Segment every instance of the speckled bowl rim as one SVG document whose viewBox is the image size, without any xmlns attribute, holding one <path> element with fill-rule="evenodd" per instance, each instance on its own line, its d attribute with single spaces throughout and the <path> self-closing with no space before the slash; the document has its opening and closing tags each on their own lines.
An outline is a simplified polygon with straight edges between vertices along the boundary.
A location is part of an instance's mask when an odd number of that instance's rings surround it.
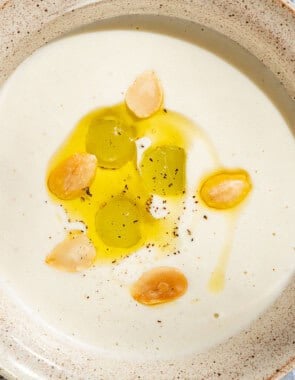
<svg viewBox="0 0 295 380">
<path fill-rule="evenodd" d="M 295 367 L 295 276 L 271 307 L 245 330 L 221 344 L 204 353 L 170 362 L 139 363 L 119 362 L 99 358 L 92 352 L 81 353 L 71 347 L 71 345 L 48 337 L 48 331 L 42 326 L 31 325 L 29 315 L 19 315 L 19 305 L 12 303 L 9 296 L 0 286 L 0 364 L 6 377 L 26 379 L 35 377 L 72 378 L 133 379 L 137 378 L 158 379 L 177 378 L 196 379 L 220 379 L 279 379 L 291 369 Z M 48 41 L 76 27 L 102 19 L 129 14 L 156 14 L 181 18 L 200 23 L 226 35 L 243 46 L 255 55 L 277 75 L 291 97 L 295 100 L 295 12 L 290 0 L 238 0 L 234 2 L 227 0 L 187 0 L 181 1 L 173 0 L 61 0 L 57 2 L 46 0 L 0 0 L 0 84 L 25 57 Z M 61 356 L 65 364 L 61 364 Z"/>
</svg>

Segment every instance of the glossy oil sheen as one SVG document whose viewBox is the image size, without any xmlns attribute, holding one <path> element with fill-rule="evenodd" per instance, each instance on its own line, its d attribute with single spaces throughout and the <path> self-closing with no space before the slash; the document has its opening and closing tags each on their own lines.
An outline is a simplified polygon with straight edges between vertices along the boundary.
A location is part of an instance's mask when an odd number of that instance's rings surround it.
<svg viewBox="0 0 295 380">
<path fill-rule="evenodd" d="M 180 210 L 184 199 L 186 185 L 185 178 L 179 186 L 176 177 L 169 176 L 169 172 L 179 166 L 178 178 L 181 174 L 184 179 L 186 169 L 184 153 L 190 147 L 192 139 L 198 135 L 198 128 L 191 121 L 180 114 L 163 108 L 153 116 L 147 119 L 138 119 L 129 112 L 125 104 L 121 104 L 102 108 L 91 112 L 82 118 L 51 159 L 47 171 L 47 179 L 57 165 L 75 153 L 82 152 L 95 153 L 95 140 L 99 137 L 89 131 L 95 121 L 100 129 L 99 120 L 116 120 L 125 125 L 134 144 L 138 142 L 138 153 L 132 153 L 126 162 L 125 158 L 120 167 L 111 169 L 103 168 L 99 158 L 95 177 L 90 187 L 82 195 L 72 200 L 63 200 L 56 197 L 48 190 L 50 195 L 55 203 L 63 207 L 68 218 L 72 222 L 80 221 L 86 229 L 86 233 L 97 249 L 97 260 L 110 262 L 121 258 L 134 252 L 144 245 L 152 245 L 160 251 L 172 251 L 177 237 L 173 232 L 179 225 Z M 167 172 L 169 178 L 161 182 L 157 181 L 161 196 L 166 195 L 160 202 L 163 209 L 167 201 L 171 208 L 168 215 L 163 218 L 156 219 L 150 214 L 149 207 L 153 200 L 154 191 L 152 179 L 143 173 L 144 157 L 138 165 L 136 158 L 144 149 L 143 158 L 151 148 L 164 146 L 177 151 L 176 157 L 170 157 L 167 168 L 162 167 L 163 162 L 154 161 L 154 170 Z M 135 226 L 133 220 L 122 229 L 118 223 L 120 210 L 110 204 L 116 199 L 131 202 L 137 211 L 138 218 Z M 107 224 L 116 226 L 113 229 L 117 238 L 111 241 L 110 231 Z M 172 189 L 167 195 L 165 183 L 168 179 Z M 122 234 L 131 236 L 123 244 Z M 107 239 L 101 233 L 109 231 Z M 124 153 L 124 146 L 120 146 L 120 151 Z M 132 235 L 138 235 L 138 238 L 132 239 Z M 165 149 L 164 158 L 168 155 Z M 106 126 L 101 122 L 102 129 Z M 110 212 L 104 211 L 105 206 Z M 141 138 L 147 139 L 142 143 Z M 150 148 L 146 150 L 148 142 Z M 129 146 L 125 147 L 129 152 Z"/>
</svg>

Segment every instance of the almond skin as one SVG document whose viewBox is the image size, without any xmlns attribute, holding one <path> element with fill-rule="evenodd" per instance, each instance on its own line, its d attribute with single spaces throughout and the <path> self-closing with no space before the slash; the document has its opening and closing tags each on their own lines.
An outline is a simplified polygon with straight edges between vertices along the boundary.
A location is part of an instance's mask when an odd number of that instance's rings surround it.
<svg viewBox="0 0 295 380">
<path fill-rule="evenodd" d="M 127 91 L 125 99 L 128 108 L 139 118 L 146 118 L 151 116 L 160 109 L 163 101 L 163 94 L 162 87 L 158 78 L 153 71 L 146 71 L 140 75 L 136 78 L 134 82 Z"/>
<path fill-rule="evenodd" d="M 200 197 L 208 207 L 221 210 L 229 209 L 237 206 L 247 197 L 252 187 L 250 177 L 246 171 L 241 169 L 237 170 L 227 170 L 213 174 L 205 180 L 201 186 L 199 193 L 200 193 Z"/>
<path fill-rule="evenodd" d="M 186 292 L 188 285 L 187 280 L 183 273 L 177 269 L 172 267 L 157 267 L 146 272 L 134 283 L 131 289 L 131 295 L 136 301 L 142 304 L 151 306 L 172 301 L 182 296 Z"/>
<path fill-rule="evenodd" d="M 75 233 L 70 235 L 63 241 L 56 246 L 53 250 L 46 258 L 45 262 L 49 265 L 57 269 L 68 272 L 79 272 L 87 269 L 92 266 L 96 256 L 96 252 L 95 248 L 86 235 L 81 233 Z"/>
<path fill-rule="evenodd" d="M 66 159 L 56 166 L 50 174 L 48 180 L 48 188 L 54 195 L 60 199 L 67 200 L 76 198 L 82 195 L 84 189 L 90 186 L 94 178 L 97 165 L 97 159 L 95 155 L 84 153 L 76 153 Z"/>
</svg>

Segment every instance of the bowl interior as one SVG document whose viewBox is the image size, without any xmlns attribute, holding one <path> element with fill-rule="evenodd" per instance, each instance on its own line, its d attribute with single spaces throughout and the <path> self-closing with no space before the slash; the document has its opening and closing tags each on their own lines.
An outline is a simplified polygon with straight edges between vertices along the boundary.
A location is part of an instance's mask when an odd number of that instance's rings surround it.
<svg viewBox="0 0 295 380">
<path fill-rule="evenodd" d="M 3 364 L 7 369 L 20 376 L 24 373 L 23 365 L 37 374 L 74 375 L 79 376 L 86 372 L 90 378 L 97 369 L 97 362 L 101 363 L 100 373 L 106 376 L 118 376 L 129 379 L 136 374 L 148 377 L 152 373 L 159 378 L 165 378 L 168 372 L 172 377 L 178 374 L 192 379 L 196 370 L 203 376 L 210 376 L 214 377 L 214 373 L 220 373 L 226 378 L 248 377 L 261 378 L 272 373 L 290 360 L 293 352 L 292 339 L 292 330 L 288 328 L 294 319 L 294 307 L 291 302 L 294 297 L 294 286 L 291 282 L 282 295 L 266 313 L 246 330 L 219 346 L 213 348 L 206 352 L 183 359 L 148 363 L 135 363 L 103 357 L 94 350 L 85 347 L 82 356 L 81 351 L 71 340 L 57 336 L 41 322 L 33 322 L 28 309 L 19 319 L 19 310 L 26 307 L 13 299 L 12 293 L 3 287 L 3 346 L 5 350 Z M 295 24 L 290 11 L 276 7 L 267 9 L 269 19 L 276 11 L 276 18 L 285 20 L 279 47 L 271 57 L 273 47 L 269 45 L 269 38 L 268 30 L 261 30 L 260 35 L 256 35 L 258 24 L 250 20 L 251 12 L 260 12 L 259 4 L 254 5 L 252 9 L 244 12 L 241 4 L 237 5 L 233 16 L 226 17 L 220 6 L 210 10 L 196 3 L 194 7 L 180 8 L 171 3 L 153 5 L 143 2 L 134 5 L 126 10 L 124 2 L 103 5 L 95 3 L 82 7 L 80 2 L 75 2 L 70 6 L 65 3 L 61 9 L 43 8 L 48 9 L 27 28 L 33 14 L 28 5 L 24 10 L 26 23 L 9 43 L 6 35 L 7 46 L 12 49 L 13 53 L 4 52 L 1 58 L 4 63 L 1 74 L 3 80 L 16 65 L 45 41 L 73 28 L 97 19 L 128 13 L 160 13 L 170 16 L 178 16 L 200 22 L 211 27 L 214 23 L 216 30 L 221 29 L 225 34 L 229 34 L 270 66 L 273 71 L 277 69 L 277 74 L 285 85 L 290 95 L 294 96 L 294 77 L 290 69 L 290 47 L 283 36 Z M 251 64 L 240 55 L 229 54 L 230 45 L 220 45 L 214 34 L 209 31 L 205 38 L 196 32 L 198 45 L 205 47 L 237 67 L 252 80 L 258 83 L 262 74 L 252 69 Z M 294 105 L 283 89 L 274 81 L 274 85 L 260 86 L 280 111 L 290 126 L 294 125 L 293 113 Z M 5 26 L 11 25 L 7 17 L 16 10 L 8 6 L 1 11 Z M 170 34 L 176 33 L 178 38 L 191 42 L 195 38 L 188 34 L 181 36 L 181 30 L 175 31 L 175 26 L 170 29 Z M 272 76 L 265 72 L 265 80 L 271 82 Z M 135 18 L 136 22 L 143 24 L 145 19 Z M 166 34 L 171 20 L 166 21 Z M 41 20 L 42 26 L 36 27 Z M 199 32 L 202 27 L 197 25 Z M 55 354 L 62 351 L 63 355 Z M 267 25 L 270 29 L 275 26 Z M 249 21 L 244 24 L 244 19 Z"/>
</svg>

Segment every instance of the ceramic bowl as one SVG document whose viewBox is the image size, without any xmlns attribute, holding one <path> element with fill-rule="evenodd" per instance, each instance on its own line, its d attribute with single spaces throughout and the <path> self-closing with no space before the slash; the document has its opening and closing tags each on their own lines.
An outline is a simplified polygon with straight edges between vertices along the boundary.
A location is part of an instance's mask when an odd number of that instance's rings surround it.
<svg viewBox="0 0 295 380">
<path fill-rule="evenodd" d="M 83 352 L 69 342 L 52 335 L 43 325 L 34 323 L 29 312 L 23 310 L 20 305 L 12 301 L 11 294 L 0 287 L 0 366 L 5 377 L 23 379 L 51 378 L 58 379 L 185 379 L 279 379 L 295 366 L 295 283 L 293 279 L 272 306 L 246 329 L 225 342 L 203 353 L 173 361 L 133 362 L 101 357 L 95 352 L 85 349 Z M 0 0 L 0 83 L 4 81 L 17 66 L 34 51 L 49 41 L 75 28 L 100 20 L 123 15 L 163 15 L 192 21 L 213 29 L 227 36 L 247 49 L 269 68 L 277 77 L 295 103 L 295 14 L 291 2 L 279 0 L 238 0 L 233 2 L 228 0 L 182 0 L 61 0 L 57 1 L 43 0 Z"/>
</svg>

